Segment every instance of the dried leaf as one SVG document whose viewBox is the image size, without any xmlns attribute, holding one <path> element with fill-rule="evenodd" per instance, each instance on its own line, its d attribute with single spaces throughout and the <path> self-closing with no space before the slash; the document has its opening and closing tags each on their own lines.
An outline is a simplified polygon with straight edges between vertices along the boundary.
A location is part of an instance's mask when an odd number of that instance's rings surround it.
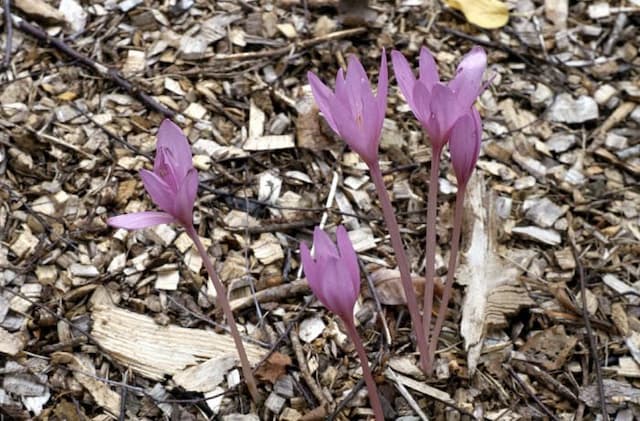
<svg viewBox="0 0 640 421">
<path fill-rule="evenodd" d="M 269 356 L 269 357 L 264 364 L 259 367 L 256 371 L 256 375 L 260 380 L 269 382 L 273 384 L 277 381 L 277 379 L 286 373 L 286 367 L 291 365 L 292 361 L 289 356 L 279 352 L 275 352 Z"/>
<path fill-rule="evenodd" d="M 469 22 L 483 28 L 490 29 L 500 28 L 508 22 L 509 16 L 509 12 L 506 4 L 497 0 L 445 0 L 446 4 L 453 8 L 461 11 Z"/>
</svg>

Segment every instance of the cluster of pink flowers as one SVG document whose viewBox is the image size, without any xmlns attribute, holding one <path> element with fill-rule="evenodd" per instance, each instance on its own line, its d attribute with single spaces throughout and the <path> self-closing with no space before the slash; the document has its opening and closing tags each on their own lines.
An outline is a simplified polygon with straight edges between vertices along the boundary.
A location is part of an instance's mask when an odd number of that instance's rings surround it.
<svg viewBox="0 0 640 421">
<path fill-rule="evenodd" d="M 422 319 L 419 314 L 416 296 L 412 286 L 410 269 L 391 202 L 383 182 L 378 160 L 378 149 L 386 110 L 388 83 L 387 57 L 383 49 L 377 91 L 373 93 L 365 70 L 356 57 L 350 56 L 346 75 L 341 69 L 336 76 L 334 91 L 328 87 L 312 72 L 307 75 L 318 106 L 330 126 L 367 164 L 376 187 L 397 260 L 424 370 L 430 373 L 440 330 L 451 292 L 461 226 L 464 191 L 478 158 L 482 133 L 481 117 L 473 104 L 484 88 L 482 80 L 486 65 L 486 53 L 479 47 L 475 47 L 462 59 L 455 78 L 447 84 L 441 82 L 433 56 L 425 47 L 420 51 L 418 79 L 405 58 L 398 50 L 391 53 L 396 80 L 411 109 L 429 137 L 433 150 L 427 216 L 427 284 Z M 153 171 L 141 170 L 140 176 L 151 199 L 162 210 L 121 215 L 109 218 L 108 223 L 114 227 L 136 229 L 167 223 L 179 223 L 191 238 L 202 257 L 217 292 L 217 299 L 225 314 L 239 354 L 246 382 L 254 400 L 258 399 L 256 384 L 222 284 L 193 225 L 193 210 L 198 188 L 198 175 L 192 164 L 191 148 L 182 130 L 166 119 L 160 127 Z M 384 419 L 382 409 L 364 347 L 361 342 L 353 319 L 353 313 L 360 289 L 360 271 L 356 253 L 344 227 L 340 226 L 336 230 L 337 247 L 320 227 L 314 230 L 314 256 L 304 243 L 300 249 L 302 264 L 311 289 L 319 300 L 341 319 L 358 352 L 376 419 Z M 452 248 L 446 285 L 435 327 L 431 330 L 431 312 L 433 304 L 433 282 L 435 247 L 435 222 L 439 165 L 442 150 L 447 144 L 458 184 Z"/>
<path fill-rule="evenodd" d="M 456 77 L 447 84 L 441 82 L 434 58 L 426 48 L 422 48 L 419 59 L 419 75 L 417 79 L 406 59 L 398 50 L 391 53 L 396 80 L 413 113 L 427 134 L 432 147 L 432 157 L 427 216 L 426 250 L 427 280 L 422 319 L 419 314 L 416 295 L 412 285 L 410 269 L 393 209 L 383 182 L 378 161 L 378 149 L 385 115 L 388 83 L 386 54 L 383 49 L 376 95 L 372 91 L 366 72 L 356 57 L 350 56 L 346 75 L 339 69 L 335 82 L 335 92 L 324 84 L 310 71 L 308 77 L 317 105 L 331 127 L 368 166 L 377 189 L 384 216 L 397 259 L 409 310 L 416 335 L 421 364 L 426 373 L 431 372 L 438 339 L 451 293 L 461 227 L 464 192 L 479 155 L 482 133 L 481 117 L 474 104 L 484 88 L 483 77 L 487 62 L 484 50 L 476 46 L 463 59 L 458 67 Z M 346 240 L 345 228 L 339 227 L 337 234 L 340 254 L 324 233 L 317 228 L 314 236 L 316 261 L 312 260 L 306 245 L 301 246 L 302 263 L 310 286 L 317 297 L 326 307 L 340 317 L 358 350 L 360 341 L 353 325 L 353 309 L 358 296 L 360 278 L 352 244 Z M 433 286 L 435 255 L 435 228 L 439 164 L 443 149 L 447 144 L 458 185 L 448 277 L 435 326 L 431 330 L 431 316 L 433 305 Z M 384 419 L 373 380 L 368 379 L 370 371 L 365 356 L 360 356 L 372 406 L 377 420 Z"/>
</svg>

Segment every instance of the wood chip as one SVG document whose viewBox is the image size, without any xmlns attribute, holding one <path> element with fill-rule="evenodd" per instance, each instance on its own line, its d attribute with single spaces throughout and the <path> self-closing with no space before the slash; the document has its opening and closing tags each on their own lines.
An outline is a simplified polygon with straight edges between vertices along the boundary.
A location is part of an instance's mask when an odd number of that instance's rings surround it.
<svg viewBox="0 0 640 421">
<path fill-rule="evenodd" d="M 109 306 L 96 306 L 91 315 L 93 323 L 92 335 L 97 339 L 101 347 L 108 351 L 118 362 L 132 368 L 136 372 L 150 379 L 160 381 L 167 375 L 172 376 L 190 366 L 196 365 L 206 359 L 219 358 L 228 355 L 236 356 L 232 337 L 200 329 L 189 329 L 172 325 L 159 326 L 152 318 L 125 310 Z M 265 352 L 254 344 L 244 343 L 250 363 L 255 364 L 261 359 Z"/>
</svg>

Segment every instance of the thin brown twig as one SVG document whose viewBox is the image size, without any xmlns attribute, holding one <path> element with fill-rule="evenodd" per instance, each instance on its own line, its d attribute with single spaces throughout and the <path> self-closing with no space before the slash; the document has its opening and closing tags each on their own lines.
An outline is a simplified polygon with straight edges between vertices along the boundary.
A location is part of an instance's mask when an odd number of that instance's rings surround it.
<svg viewBox="0 0 640 421">
<path fill-rule="evenodd" d="M 10 13 L 4 13 L 10 17 L 14 25 L 24 32 L 53 47 L 64 54 L 74 59 L 79 63 L 95 72 L 114 83 L 138 100 L 147 107 L 153 111 L 157 112 L 168 118 L 174 118 L 178 116 L 176 112 L 165 107 L 148 94 L 142 91 L 136 86 L 129 81 L 117 70 L 104 65 L 82 54 L 70 46 L 60 39 L 52 37 L 37 25 L 32 24 L 17 16 Z"/>
<path fill-rule="evenodd" d="M 313 394 L 322 406 L 328 407 L 329 403 L 327 399 L 311 374 L 306 363 L 306 359 L 303 353 L 302 347 L 298 338 L 298 334 L 293 328 L 289 335 L 296 359 L 302 376 Z"/>
<path fill-rule="evenodd" d="M 568 234 L 569 241 L 576 265 L 581 294 L 581 298 L 582 314 L 587 335 L 589 342 L 589 349 L 593 363 L 596 379 L 599 397 L 599 401 L 602 418 L 605 421 L 609 420 L 606 404 L 604 388 L 602 374 L 594 335 L 589 315 L 586 299 L 586 290 L 584 268 L 581 262 L 575 239 L 575 235 L 570 220 Z"/>
<path fill-rule="evenodd" d="M 362 34 L 366 32 L 368 28 L 361 27 L 334 32 L 326 35 L 325 35 L 298 42 L 278 48 L 253 52 L 245 52 L 239 53 L 214 55 L 212 59 L 217 62 L 240 60 L 249 60 L 270 57 L 274 57 L 292 53 L 299 49 L 304 49 L 326 42 L 334 40 Z"/>
<path fill-rule="evenodd" d="M 2 63 L 2 68 L 4 69 L 8 68 L 11 62 L 11 57 L 13 34 L 13 27 L 11 15 L 11 0 L 4 0 L 4 19 L 6 35 L 5 46 L 5 54 Z"/>
<path fill-rule="evenodd" d="M 524 390 L 538 405 L 542 411 L 546 414 L 552 419 L 557 421 L 558 419 L 554 414 L 540 399 L 520 378 L 516 372 L 515 372 L 511 366 L 505 365 L 505 369 L 518 384 L 522 390 Z"/>
</svg>

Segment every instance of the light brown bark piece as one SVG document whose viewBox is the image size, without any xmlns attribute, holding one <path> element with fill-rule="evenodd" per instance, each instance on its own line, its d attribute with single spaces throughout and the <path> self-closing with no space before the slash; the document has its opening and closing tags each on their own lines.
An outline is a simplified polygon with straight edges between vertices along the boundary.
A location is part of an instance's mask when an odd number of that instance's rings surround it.
<svg viewBox="0 0 640 421">
<path fill-rule="evenodd" d="M 145 377 L 156 380 L 162 380 L 165 375 L 173 375 L 187 368 L 212 358 L 219 358 L 226 355 L 237 355 L 232 337 L 205 330 L 184 328 L 173 325 L 163 326 L 156 324 L 152 318 L 123 309 L 107 306 L 97 306 L 92 313 L 93 326 L 92 334 L 103 348 L 115 359 Z M 244 342 L 245 347 L 250 363 L 255 364 L 264 356 L 265 351 L 256 345 Z"/>
</svg>

